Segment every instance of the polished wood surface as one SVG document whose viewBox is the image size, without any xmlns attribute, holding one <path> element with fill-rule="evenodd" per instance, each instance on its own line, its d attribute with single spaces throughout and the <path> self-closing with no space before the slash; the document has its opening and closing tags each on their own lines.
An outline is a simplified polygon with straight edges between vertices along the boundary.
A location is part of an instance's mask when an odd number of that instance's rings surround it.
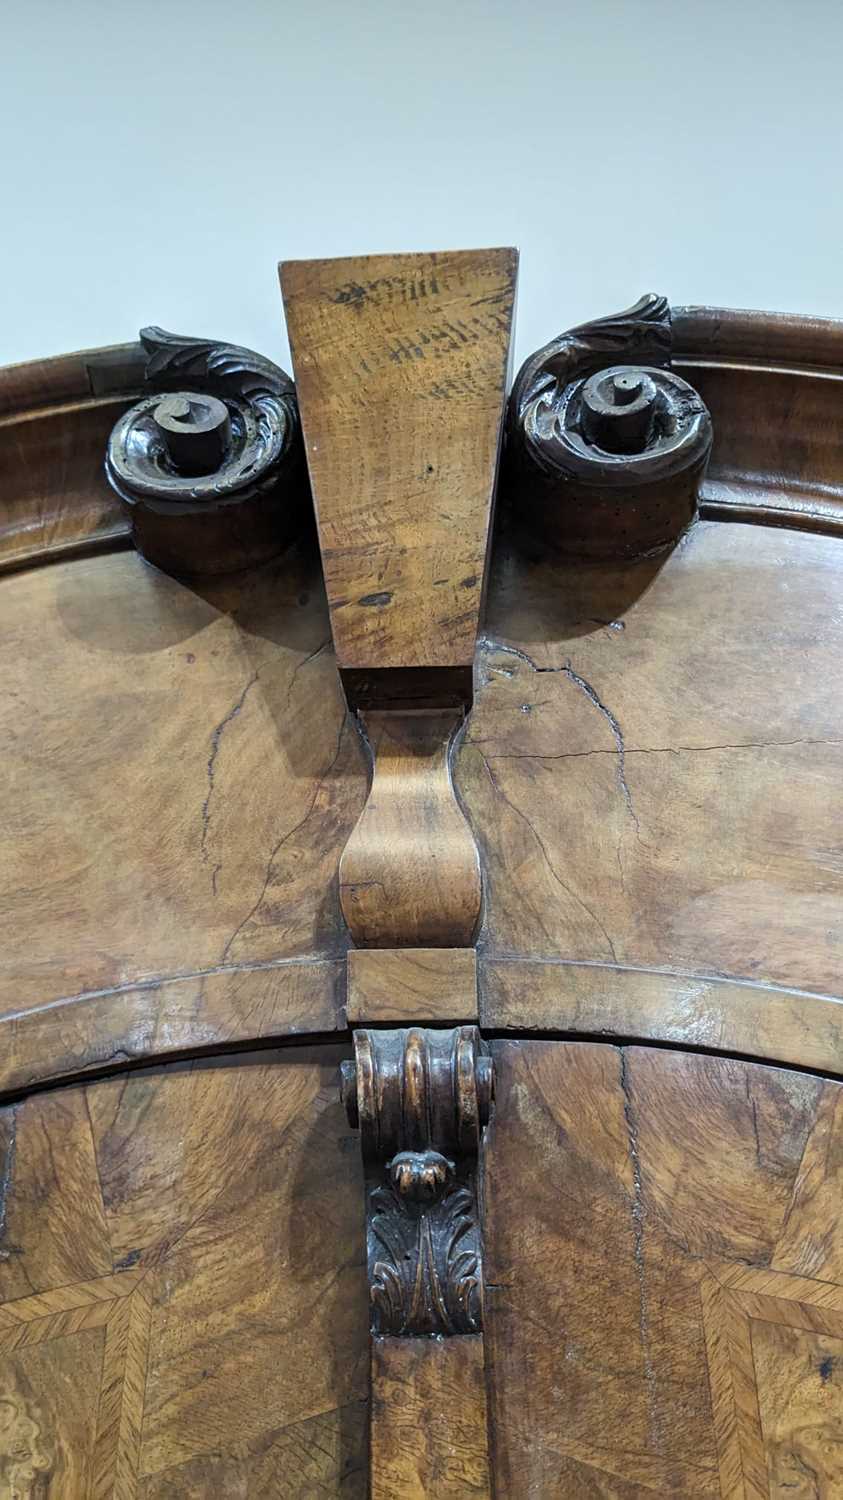
<svg viewBox="0 0 843 1500">
<path fill-rule="evenodd" d="M 103 461 L 105 445 L 114 422 L 130 404 L 142 383 L 143 361 L 140 345 L 127 345 L 1 368 L 0 376 L 0 570 L 108 546 L 128 545 L 128 525 L 106 480 Z"/>
<path fill-rule="evenodd" d="M 474 710 L 455 764 L 455 781 L 481 845 L 486 891 L 480 950 L 487 957 L 565 958 L 747 980 L 839 996 L 843 955 L 839 855 L 833 831 L 843 820 L 843 698 L 833 690 L 843 649 L 843 555 L 833 539 L 758 527 L 700 521 L 675 551 L 615 568 L 563 565 L 516 548 L 501 552 L 492 580 Z"/>
<path fill-rule="evenodd" d="M 589 1044 L 505 1041 L 494 1045 L 499 1099 L 486 1153 L 487 1339 L 497 1486 L 506 1495 L 627 1500 L 652 1494 L 684 1500 L 777 1500 L 791 1494 L 833 1496 L 839 1479 L 842 1399 L 837 1367 L 843 1334 L 840 1228 L 828 1205 L 838 1183 L 843 1117 L 839 1084 L 723 1058 Z"/>
<path fill-rule="evenodd" d="M 843 1001 L 839 996 L 821 995 L 750 981 L 732 981 L 705 974 L 629 967 L 603 961 L 490 959 L 480 962 L 481 1025 L 498 1031 L 578 1034 L 652 1040 L 787 1063 L 831 1074 L 843 1075 Z"/>
<path fill-rule="evenodd" d="M 280 273 L 320 536 L 333 633 L 341 669 L 471 668 L 482 600 L 493 491 L 504 409 L 517 256 L 513 249 L 286 262 Z"/>
<path fill-rule="evenodd" d="M 472 948 L 402 948 L 393 950 L 371 949 L 353 949 L 348 953 L 346 1014 L 349 1024 L 394 1025 L 406 1023 L 447 1024 L 457 1021 L 476 1022 L 478 1017 L 477 972 L 476 951 Z"/>
<path fill-rule="evenodd" d="M 367 1358 L 361 1173 L 336 1092 L 337 1048 L 291 1048 L 202 1064 L 186 1063 L 32 1097 L 2 1112 L 5 1214 L 0 1276 L 0 1472 L 9 1484 L 13 1463 L 32 1469 L 38 1487 L 3 1492 L 47 1500 L 79 1500 L 88 1495 L 143 1499 L 204 1495 L 361 1496 L 365 1495 Z"/>
</svg>

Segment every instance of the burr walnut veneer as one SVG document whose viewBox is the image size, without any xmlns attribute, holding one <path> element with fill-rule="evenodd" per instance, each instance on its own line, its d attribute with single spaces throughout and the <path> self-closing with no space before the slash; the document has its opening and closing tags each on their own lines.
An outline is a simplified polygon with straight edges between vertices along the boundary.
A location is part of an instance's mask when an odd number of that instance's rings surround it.
<svg viewBox="0 0 843 1500">
<path fill-rule="evenodd" d="M 296 381 L 248 350 L 147 329 L 139 343 L 0 370 L 0 611 L 5 832 L 0 870 L 0 1500 L 364 1500 L 835 1500 L 843 1479 L 843 324 L 669 305 L 657 296 L 550 340 L 507 387 L 517 258 L 501 250 L 289 264 L 281 270 Z"/>
</svg>

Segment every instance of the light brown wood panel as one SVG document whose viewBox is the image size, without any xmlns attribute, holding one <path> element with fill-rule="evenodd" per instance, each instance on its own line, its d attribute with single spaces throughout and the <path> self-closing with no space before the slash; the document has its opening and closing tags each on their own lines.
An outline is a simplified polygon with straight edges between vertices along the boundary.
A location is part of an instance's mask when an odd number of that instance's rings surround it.
<svg viewBox="0 0 843 1500">
<path fill-rule="evenodd" d="M 32 1343 L 12 1353 L 0 1352 L 0 1493 L 8 1500 L 76 1500 L 96 1492 L 93 1487 L 99 1478 L 96 1456 L 98 1400 L 106 1334 L 102 1327 L 44 1343 Z"/>
<path fill-rule="evenodd" d="M 835 1074 L 843 1073 L 843 998 L 781 988 L 752 981 L 735 982 L 700 974 L 629 968 L 612 963 L 489 958 L 481 963 L 481 1024 L 499 1030 L 565 1032 L 669 1042 L 773 1060 Z"/>
<path fill-rule="evenodd" d="M 483 1338 L 479 1334 L 442 1339 L 376 1337 L 372 1345 L 371 1500 L 461 1500 L 469 1496 L 490 1500 Z"/>
<path fill-rule="evenodd" d="M 782 1500 L 797 1475 L 806 1495 L 836 1495 L 843 1408 L 834 1360 L 843 1330 L 843 1288 L 837 1220 L 825 1212 L 843 1142 L 840 1084 L 723 1058 L 584 1043 L 496 1042 L 497 1104 L 486 1147 L 486 1329 L 497 1488 L 513 1500 L 532 1495 L 634 1500 L 655 1494 L 680 1500 Z M 814 1464 L 812 1480 L 798 1464 Z"/>
<path fill-rule="evenodd" d="M 114 1269 L 107 1235 L 94 1149 L 83 1092 L 53 1093 L 0 1110 L 0 1180 L 6 1187 L 0 1198 L 2 1204 L 0 1254 L 0 1300 L 6 1302 L 61 1285 L 106 1276 Z"/>
<path fill-rule="evenodd" d="M 671 554 L 616 568 L 538 563 L 515 551 L 503 557 L 490 585 L 487 646 L 481 660 L 475 706 L 454 771 L 487 864 L 485 954 L 586 959 L 747 979 L 836 994 L 843 960 L 841 865 L 834 830 L 843 819 L 843 698 L 828 687 L 837 681 L 843 644 L 843 553 L 831 538 L 738 525 L 699 523 Z"/>
<path fill-rule="evenodd" d="M 475 839 L 454 794 L 450 766 L 451 744 L 461 721 L 452 713 L 369 713 L 364 720 L 374 756 L 372 790 L 341 858 L 339 869 L 340 902 L 354 942 L 360 947 L 465 947 L 472 943 L 481 908 L 481 868 Z"/>
<path fill-rule="evenodd" d="M 482 597 L 489 526 L 506 387 L 517 256 L 511 248 L 418 255 L 392 255 L 284 263 L 281 278 L 310 473 L 314 493 L 337 658 L 342 668 L 446 667 L 471 665 Z"/>
<path fill-rule="evenodd" d="M 334 885 L 338 859 L 366 795 L 364 761 L 337 684 L 318 563 L 313 555 L 294 551 L 261 570 L 199 588 L 179 584 L 127 552 L 8 576 L 0 586 L 0 615 L 7 665 L 0 720 L 7 789 L 6 846 L 0 872 L 3 935 L 0 947 L 0 1014 L 128 985 L 283 957 L 322 957 L 344 953 L 347 942 Z"/>
<path fill-rule="evenodd" d="M 104 546 L 128 544 L 128 524 L 105 477 L 103 458 L 109 432 L 142 384 L 144 362 L 139 344 L 76 353 L 0 369 L 0 571 Z"/>
<path fill-rule="evenodd" d="M 38 1495 L 63 1500 L 89 1493 L 109 1498 L 269 1494 L 362 1497 L 365 1489 L 368 1356 L 362 1172 L 336 1089 L 341 1048 L 292 1048 L 174 1065 L 31 1097 L 16 1107 L 15 1149 L 5 1154 L 5 1219 L 0 1221 L 0 1418 L 0 1463 L 7 1461 L 2 1425 L 25 1437 L 41 1463 Z M 77 1377 L 86 1387 L 59 1409 L 61 1390 Z"/>
<path fill-rule="evenodd" d="M 406 948 L 402 949 L 351 949 L 347 961 L 348 982 L 346 1007 L 349 1024 L 452 1023 L 456 1021 L 476 1022 L 478 1009 L 476 952 L 471 948 Z"/>
</svg>

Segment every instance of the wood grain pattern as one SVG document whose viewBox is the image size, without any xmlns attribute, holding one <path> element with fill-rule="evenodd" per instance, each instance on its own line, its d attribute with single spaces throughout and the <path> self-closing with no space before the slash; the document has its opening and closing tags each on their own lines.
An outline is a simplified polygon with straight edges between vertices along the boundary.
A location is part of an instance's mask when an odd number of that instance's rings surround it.
<svg viewBox="0 0 843 1500">
<path fill-rule="evenodd" d="M 117 546 L 127 542 L 128 526 L 105 479 L 103 457 L 110 428 L 140 388 L 143 376 L 142 351 L 137 343 L 0 368 L 0 570 L 84 551 L 94 546 Z"/>
<path fill-rule="evenodd" d="M 482 1336 L 469 1336 L 442 1341 L 414 1339 L 376 1338 L 372 1345 L 372 1367 L 371 1500 L 462 1500 L 466 1496 L 491 1497 L 486 1430 L 486 1405 Z"/>
<path fill-rule="evenodd" d="M 2 898 L 0 1015 L 100 991 L 280 958 L 341 956 L 348 946 L 334 886 L 337 862 L 366 795 L 364 762 L 338 687 L 317 560 L 301 551 L 246 575 L 189 589 L 125 553 L 8 576 L 0 589 L 0 608 L 8 667 L 0 717 L 9 810 L 7 850 L 0 871 Z"/>
<path fill-rule="evenodd" d="M 335 1089 L 340 1049 L 292 1049 L 166 1067 L 32 1097 L 15 1107 L 17 1136 L 3 1173 L 5 1212 L 0 1224 L 0 1473 L 23 1453 L 39 1482 L 38 1500 L 66 1500 L 85 1495 L 121 1500 L 271 1493 L 362 1498 L 365 1489 L 367 1354 L 361 1172 Z M 69 1156 L 93 1168 L 90 1182 L 66 1167 Z M 93 1264 L 105 1273 L 70 1281 Z"/>
<path fill-rule="evenodd" d="M 651 1493 L 683 1500 L 775 1500 L 791 1493 L 834 1496 L 839 1478 L 841 1404 L 836 1366 L 843 1308 L 837 1219 L 824 1215 L 823 1191 L 833 1195 L 843 1125 L 839 1084 L 725 1059 L 590 1044 L 506 1041 L 494 1044 L 499 1097 L 486 1152 L 487 1341 L 498 1485 L 515 1500 L 534 1494 L 632 1500 Z M 816 1231 L 821 1218 L 827 1231 L 822 1246 Z"/>
<path fill-rule="evenodd" d="M 629 968 L 609 962 L 580 962 L 569 960 L 486 959 L 480 963 L 482 1025 L 498 1030 L 558 1032 L 674 1043 L 788 1063 L 833 1074 L 843 1074 L 843 998 L 780 988 L 751 981 L 736 982 L 700 974 Z"/>
<path fill-rule="evenodd" d="M 351 949 L 348 954 L 346 1014 L 349 1024 L 379 1024 L 477 1022 L 478 1013 L 476 952 L 473 948 L 404 948 L 391 950 L 373 949 Z"/>
<path fill-rule="evenodd" d="M 364 720 L 374 756 L 373 781 L 368 799 L 341 858 L 339 872 L 341 907 L 356 945 L 376 947 L 464 947 L 471 944 L 480 913 L 481 881 L 479 857 L 474 838 L 454 794 L 450 769 L 451 746 L 460 722 L 453 714 L 421 713 L 371 713 Z"/>
<path fill-rule="evenodd" d="M 150 979 L 93 993 L 66 997 L 0 1018 L 0 1093 L 9 1094 L 75 1074 L 176 1054 L 301 1034 L 343 1030 L 343 960 L 281 960 L 227 966 L 197 974 L 159 980 Z"/>
<path fill-rule="evenodd" d="M 502 554 L 490 585 L 487 636 L 468 733 L 455 761 L 455 780 L 482 848 L 486 893 L 481 950 L 489 957 L 521 956 L 589 960 L 748 980 L 835 995 L 843 961 L 839 858 L 832 831 L 843 819 L 843 701 L 827 685 L 836 680 L 843 639 L 839 602 L 843 557 L 831 539 L 769 529 L 700 523 L 672 554 L 619 568 L 568 568 L 530 560 L 514 548 Z"/>
<path fill-rule="evenodd" d="M 491 509 L 505 395 L 517 257 L 511 249 L 284 263 L 281 280 L 320 536 L 337 661 L 341 668 L 467 667 L 472 663 L 482 597 Z"/>
</svg>

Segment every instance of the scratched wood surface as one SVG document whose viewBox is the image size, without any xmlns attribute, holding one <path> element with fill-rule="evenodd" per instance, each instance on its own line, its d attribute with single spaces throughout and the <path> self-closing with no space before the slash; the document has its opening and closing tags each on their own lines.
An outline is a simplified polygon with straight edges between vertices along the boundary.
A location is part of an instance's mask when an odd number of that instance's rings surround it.
<svg viewBox="0 0 843 1500">
<path fill-rule="evenodd" d="M 703 522 L 670 554 L 616 568 L 566 567 L 529 553 L 526 542 L 500 546 L 493 575 L 473 714 L 455 764 L 455 778 L 480 844 L 486 873 L 485 922 L 479 945 L 486 956 L 577 960 L 739 978 L 839 996 L 843 949 L 839 828 L 843 819 L 843 696 L 835 690 L 843 645 L 843 551 L 833 538 L 733 524 Z M 542 1025 L 554 1023 L 545 1005 Z M 497 1025 L 493 1005 L 484 1018 Z"/>
<path fill-rule="evenodd" d="M 359 1497 L 365 1495 L 368 1359 L 362 1168 L 336 1090 L 340 1049 L 297 1047 L 199 1063 L 178 1063 L 116 1079 L 39 1094 L 0 1111 L 3 1212 L 0 1216 L 0 1495 L 21 1500 L 116 1500 L 230 1496 Z"/>
<path fill-rule="evenodd" d="M 85 559 L 7 576 L 0 585 L 5 672 L 0 717 L 6 792 L 6 842 L 0 869 L 2 936 L 0 943 L 0 1015 L 109 991 L 119 1012 L 126 990 L 142 982 L 218 976 L 256 963 L 323 959 L 344 954 L 347 943 L 335 885 L 339 856 L 364 802 L 367 773 L 359 739 L 348 723 L 332 653 L 324 595 L 315 550 L 292 551 L 265 569 L 201 587 L 179 584 L 128 552 Z M 330 1007 L 319 1002 L 311 1030 L 331 1029 Z M 224 1031 L 225 1010 L 215 1007 Z"/>
<path fill-rule="evenodd" d="M 486 1150 L 486 1338 L 498 1492 L 516 1499 L 605 1500 L 710 1500 L 784 1500 L 838 1495 L 843 1444 L 843 1230 L 831 1203 L 839 1191 L 843 1145 L 843 1089 L 835 1082 L 722 1058 L 584 1043 L 502 1041 L 495 1044 L 498 1103 Z"/>
</svg>

